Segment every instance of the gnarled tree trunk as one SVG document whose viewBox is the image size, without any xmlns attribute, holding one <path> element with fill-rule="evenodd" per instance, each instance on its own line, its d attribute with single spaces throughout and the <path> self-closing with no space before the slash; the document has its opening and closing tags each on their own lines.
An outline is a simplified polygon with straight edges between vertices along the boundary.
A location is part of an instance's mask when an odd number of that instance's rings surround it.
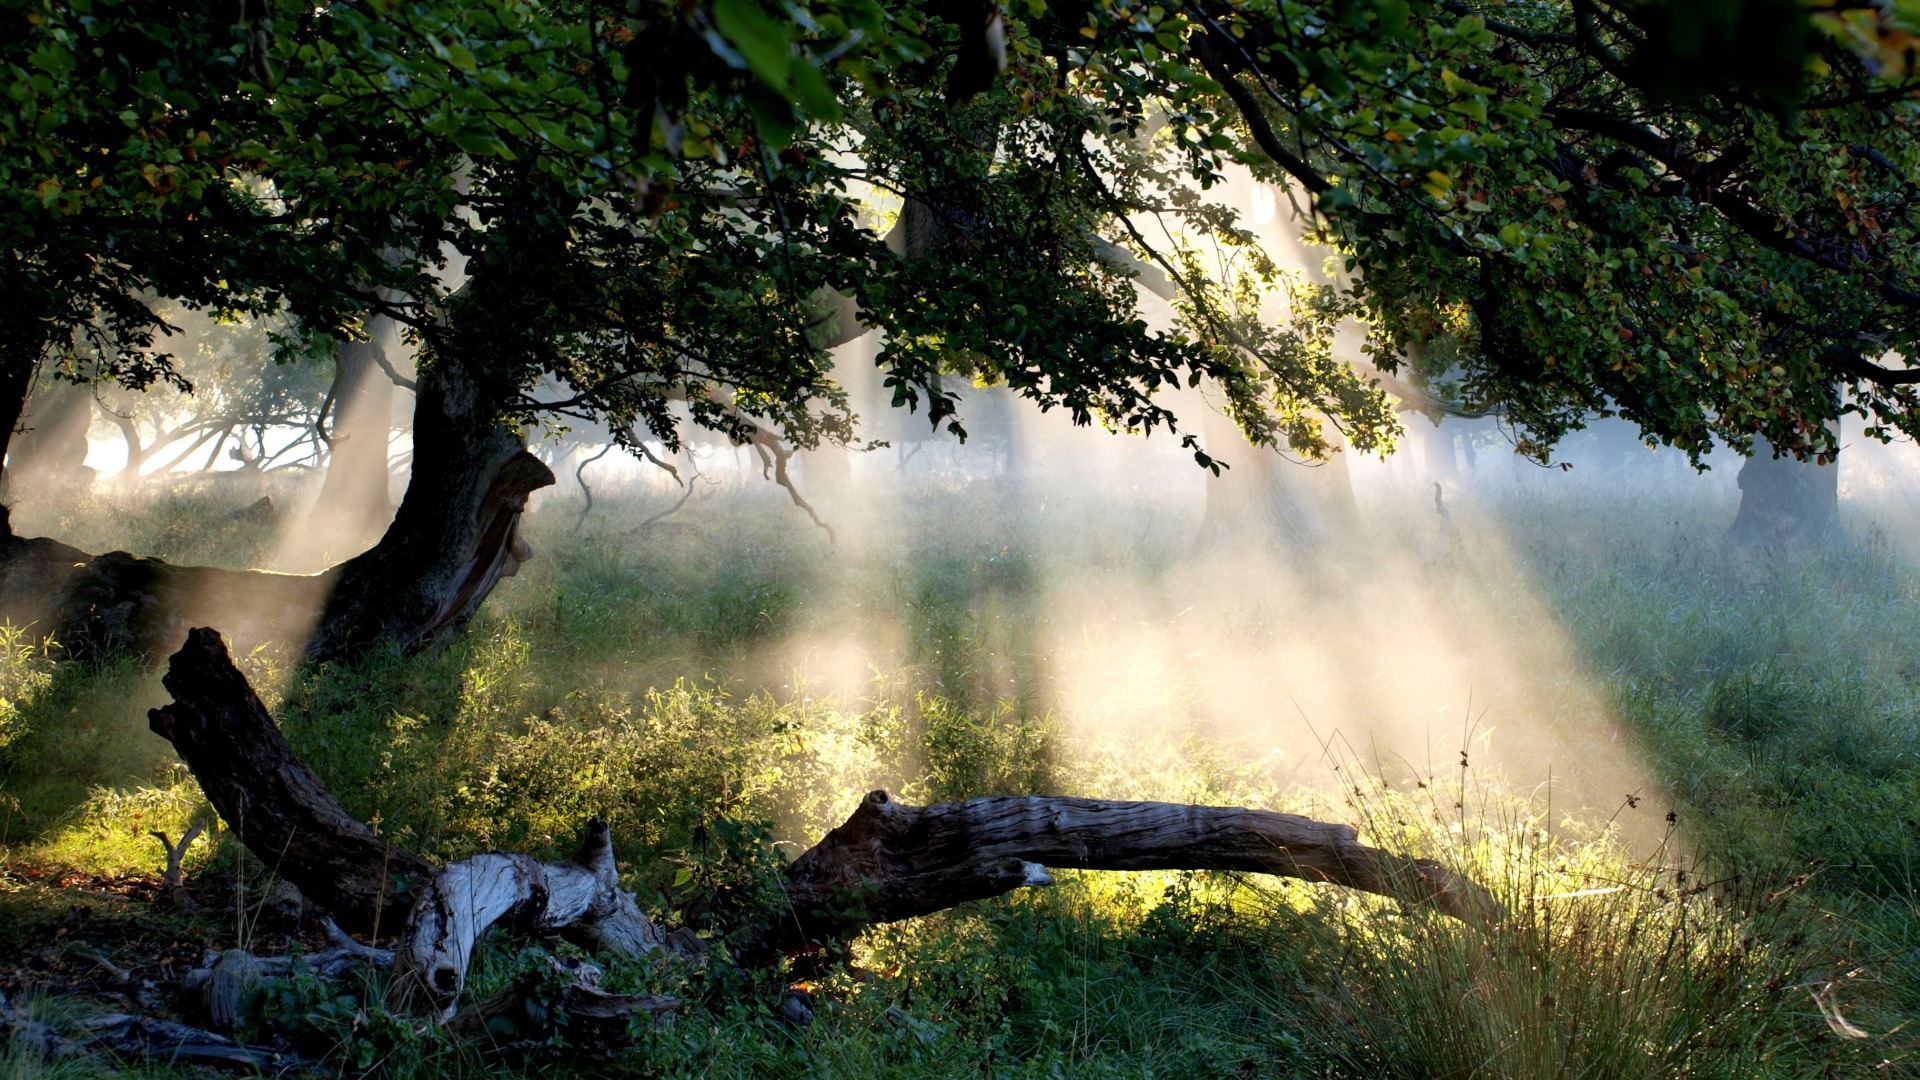
<svg viewBox="0 0 1920 1080">
<path fill-rule="evenodd" d="M 463 629 L 501 577 L 511 576 L 531 553 L 519 536 L 519 520 L 531 493 L 556 481 L 548 467 L 525 449 L 521 434 L 501 421 L 495 404 L 458 361 L 442 356 L 421 371 L 417 385 L 413 472 L 405 497 L 384 536 L 374 547 L 336 568 L 339 578 L 307 653 L 312 660 L 344 658 L 384 638 L 410 651 L 435 645 Z"/>
<path fill-rule="evenodd" d="M 192 624 L 219 624 L 248 645 L 271 641 L 307 647 L 317 661 L 344 658 L 384 638 L 412 651 L 436 644 L 462 629 L 500 578 L 513 574 L 529 553 L 517 534 L 528 493 L 554 482 L 549 469 L 525 450 L 518 433 L 496 421 L 496 413 L 458 364 L 446 363 L 422 374 L 416 423 L 414 475 L 399 513 L 374 549 L 320 574 L 298 575 L 180 566 L 118 552 L 94 556 L 56 541 L 16 537 L 0 509 L 0 617 L 58 640 L 76 651 L 106 647 L 161 657 L 179 645 Z"/>
</svg>

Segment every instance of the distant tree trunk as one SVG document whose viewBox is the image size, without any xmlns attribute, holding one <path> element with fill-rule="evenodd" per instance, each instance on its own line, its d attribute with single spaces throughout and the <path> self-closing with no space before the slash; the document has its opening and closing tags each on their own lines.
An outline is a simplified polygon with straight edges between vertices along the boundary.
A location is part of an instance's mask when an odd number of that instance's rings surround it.
<svg viewBox="0 0 1920 1080">
<path fill-rule="evenodd" d="M 1800 546 L 1822 542 L 1832 535 L 1838 524 L 1838 461 L 1822 465 L 1798 460 L 1790 456 L 1776 456 L 1772 445 L 1757 437 L 1752 454 L 1744 463 L 1736 480 L 1742 494 L 1739 511 L 1728 533 L 1735 542 L 1759 546 Z"/>
<path fill-rule="evenodd" d="M 87 433 L 91 423 L 93 395 L 88 387 L 57 382 L 43 387 L 30 401 L 22 432 L 17 432 L 9 448 L 14 483 L 29 482 L 65 492 L 82 491 L 91 486 L 94 472 L 84 464 L 89 450 Z"/>
<path fill-rule="evenodd" d="M 122 415 L 101 402 L 100 408 L 106 419 L 120 431 L 126 448 L 126 460 L 118 475 L 125 480 L 138 478 L 147 453 L 136 420 L 130 415 Z"/>
<path fill-rule="evenodd" d="M 395 338 L 392 320 L 382 317 L 373 320 L 372 341 L 342 341 L 337 358 L 332 446 L 323 486 L 310 514 L 333 537 L 356 548 L 381 534 L 392 520 L 394 509 L 389 492 L 389 439 L 396 387 L 378 360 Z"/>
<path fill-rule="evenodd" d="M 1449 488 L 1457 481 L 1460 471 L 1454 438 L 1454 431 L 1418 412 L 1402 413 L 1403 422 L 1409 441 L 1418 447 L 1419 463 L 1426 473 L 1426 480 L 1446 484 Z"/>
<path fill-rule="evenodd" d="M 1278 451 L 1251 446 L 1230 420 L 1209 409 L 1203 422 L 1209 451 L 1229 465 L 1219 475 L 1207 477 L 1205 512 L 1195 546 L 1199 550 L 1250 546 L 1301 549 L 1319 544 L 1328 533 L 1350 523 L 1356 510 L 1345 448 L 1323 463 L 1302 463 L 1283 457 Z"/>
<path fill-rule="evenodd" d="M 460 632 L 501 577 L 512 576 L 530 552 L 519 536 L 519 519 L 531 492 L 556 482 L 547 466 L 526 450 L 520 433 L 503 422 L 495 402 L 459 360 L 443 353 L 424 365 L 418 379 L 414 426 L 414 460 L 411 481 L 390 527 L 375 546 L 338 567 L 340 578 L 307 651 L 310 659 L 320 661 L 347 657 L 384 638 L 409 651 L 430 647 Z"/>
</svg>

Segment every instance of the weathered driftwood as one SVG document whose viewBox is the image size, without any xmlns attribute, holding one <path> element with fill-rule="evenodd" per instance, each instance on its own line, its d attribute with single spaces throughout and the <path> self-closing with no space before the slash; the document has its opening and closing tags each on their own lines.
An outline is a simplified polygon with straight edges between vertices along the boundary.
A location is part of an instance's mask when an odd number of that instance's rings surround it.
<svg viewBox="0 0 1920 1080">
<path fill-rule="evenodd" d="M 297 757 L 231 658 L 219 634 L 209 629 L 194 629 L 171 659 L 163 681 L 175 703 L 150 712 L 151 730 L 172 742 L 219 813 L 253 853 L 349 929 L 370 932 L 378 923 L 397 929 L 407 915 L 406 887 L 424 885 L 435 868 L 416 854 L 386 842 L 348 812 Z"/>
<path fill-rule="evenodd" d="M 642 956 L 664 947 L 667 938 L 639 908 L 633 895 L 620 889 L 608 825 L 597 817 L 588 824 L 581 848 L 570 862 L 546 863 L 514 853 L 488 853 L 450 864 L 431 879 L 416 898 L 396 969 L 415 979 L 442 1004 L 453 1002 L 463 989 L 474 943 L 493 923 L 504 922 L 526 931 L 559 933 L 607 955 Z"/>
<path fill-rule="evenodd" d="M 1224 870 L 1287 876 L 1384 895 L 1473 922 L 1499 916 L 1503 908 L 1483 887 L 1434 861 L 1403 856 L 1362 845 L 1354 827 L 1283 813 L 1242 808 L 1036 796 L 987 798 L 922 807 L 903 804 L 876 790 L 865 797 L 852 816 L 788 866 L 784 891 L 790 910 L 768 924 L 755 941 L 759 948 L 789 953 L 844 937 L 867 925 L 917 917 L 1022 887 L 1052 883 L 1047 868 L 1111 870 Z"/>
<path fill-rule="evenodd" d="M 322 922 L 330 947 L 307 956 L 256 956 L 240 948 L 208 953 L 205 965 L 188 973 L 181 981 L 181 991 L 197 1000 L 199 1010 L 214 1031 L 232 1031 L 242 1018 L 250 994 L 266 980 L 291 976 L 297 966 L 325 978 L 339 978 L 359 968 L 391 969 L 394 964 L 394 952 L 356 942 L 328 918 Z"/>
<path fill-rule="evenodd" d="M 1352 826 L 1264 810 L 1054 797 L 1000 797 L 921 807 L 897 803 L 878 790 L 867 795 L 851 817 L 787 868 L 783 907 L 746 931 L 742 960 L 761 962 L 845 939 L 867 925 L 916 917 L 1026 886 L 1050 884 L 1047 867 L 1110 870 L 1223 870 L 1287 876 L 1368 891 L 1474 922 L 1500 917 L 1503 908 L 1484 888 L 1439 864 L 1365 846 Z M 390 927 L 410 902 L 412 910 L 395 966 L 448 1009 L 463 989 L 474 943 L 493 923 L 566 935 L 602 952 L 641 956 L 671 943 L 618 885 L 608 826 L 595 819 L 576 858 L 552 864 L 509 852 L 479 855 L 436 871 L 424 858 L 386 844 L 348 814 L 293 754 L 213 631 L 196 629 L 171 664 L 166 683 L 177 703 L 152 713 L 153 729 L 174 741 L 217 808 L 251 849 L 333 914 L 365 927 L 383 907 Z M 406 897 L 394 890 L 401 876 L 415 883 Z"/>
<path fill-rule="evenodd" d="M 43 1058 L 68 1058 L 96 1052 L 109 1052 L 167 1061 L 176 1065 L 240 1069 L 281 1076 L 312 1065 L 303 1059 L 269 1048 L 240 1043 L 224 1035 L 165 1020 L 128 1014 L 107 1014 L 82 1019 L 68 1026 L 71 1036 L 32 1019 L 21 1010 L 9 1007 L 5 997 L 0 995 L 0 1044 Z"/>
<path fill-rule="evenodd" d="M 636 1019 L 644 1019 L 654 1026 L 664 1023 L 682 1001 L 671 996 L 609 993 L 597 985 L 600 970 L 591 965 L 550 961 L 550 969 L 522 974 L 512 985 L 459 1011 L 445 1022 L 444 1030 L 456 1040 L 493 1048 L 543 1043 L 559 1035 L 575 1054 L 602 1058 L 633 1044 Z"/>
</svg>

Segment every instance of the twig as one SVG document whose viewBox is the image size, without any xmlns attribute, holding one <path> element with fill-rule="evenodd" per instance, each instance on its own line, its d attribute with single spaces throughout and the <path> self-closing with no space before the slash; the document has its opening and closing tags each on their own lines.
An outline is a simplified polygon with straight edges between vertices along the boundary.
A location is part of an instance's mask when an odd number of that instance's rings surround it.
<svg viewBox="0 0 1920 1080">
<path fill-rule="evenodd" d="M 578 533 L 585 522 L 593 506 L 593 495 L 583 476 L 587 466 L 603 457 L 614 448 L 615 443 L 609 443 L 599 452 L 581 461 L 576 470 L 576 480 L 583 493 L 585 501 L 573 526 L 573 532 Z"/>
<path fill-rule="evenodd" d="M 162 879 L 176 905 L 187 911 L 200 911 L 199 907 L 185 888 L 183 865 L 183 857 L 188 848 L 207 827 L 205 818 L 194 821 L 176 845 L 163 831 L 154 831 L 150 834 L 162 844 L 166 855 L 166 863 Z"/>
</svg>

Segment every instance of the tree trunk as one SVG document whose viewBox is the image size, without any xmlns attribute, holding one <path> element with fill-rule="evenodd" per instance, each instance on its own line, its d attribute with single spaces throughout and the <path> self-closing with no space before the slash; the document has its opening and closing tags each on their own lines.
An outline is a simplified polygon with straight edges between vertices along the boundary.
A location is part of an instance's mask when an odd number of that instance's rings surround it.
<svg viewBox="0 0 1920 1080">
<path fill-rule="evenodd" d="M 1740 508 L 1728 534 L 1735 543 L 1757 546 L 1782 547 L 1803 546 L 1822 542 L 1832 535 L 1838 524 L 1838 459 L 1824 465 L 1796 460 L 1790 456 L 1776 456 L 1771 445 L 1756 437 L 1753 451 L 1741 468 L 1736 481 L 1742 493 Z"/>
<path fill-rule="evenodd" d="M 215 625 L 245 644 L 306 642 L 310 658 L 320 661 L 345 658 L 385 639 L 410 652 L 428 648 L 462 629 L 500 578 L 511 575 L 530 553 L 518 536 L 519 517 L 530 492 L 554 482 L 549 469 L 524 449 L 519 435 L 495 421 L 496 414 L 456 363 L 442 363 L 422 374 L 415 429 L 415 465 L 406 500 L 376 547 L 319 575 L 297 575 L 178 566 L 117 552 L 96 557 L 55 541 L 15 537 L 0 511 L 0 615 L 19 625 L 33 625 L 76 652 L 110 647 L 158 657 L 178 646 L 191 625 Z"/>
<path fill-rule="evenodd" d="M 1252 809 L 1047 797 L 1002 797 L 923 807 L 899 804 L 878 790 L 866 796 L 851 818 L 787 867 L 778 905 L 744 929 L 743 961 L 761 963 L 842 940 L 868 925 L 919 916 L 1023 887 L 1051 884 L 1046 867 L 1110 870 L 1206 869 L 1273 874 L 1365 890 L 1476 922 L 1499 917 L 1503 909 L 1486 889 L 1439 864 L 1364 846 L 1353 826 Z M 574 936 L 606 951 L 633 956 L 672 946 L 679 933 L 663 936 L 619 885 L 605 822 L 590 822 L 580 855 L 564 863 L 542 863 L 518 854 L 483 854 L 434 871 L 424 859 L 386 844 L 349 815 L 292 753 L 213 631 L 198 628 L 172 660 L 166 682 L 176 704 L 150 713 L 152 728 L 175 743 L 216 808 L 253 852 L 346 925 L 394 925 L 409 906 L 408 930 L 395 966 L 426 988 L 443 1009 L 463 985 L 473 943 L 497 920 Z"/>
<path fill-rule="evenodd" d="M 118 475 L 121 479 L 129 481 L 138 479 L 148 451 L 144 445 L 137 422 L 132 415 L 122 415 L 103 403 L 99 406 L 106 419 L 120 431 L 126 448 L 126 460 Z"/>
<path fill-rule="evenodd" d="M 311 512 L 315 527 L 354 551 L 378 537 L 393 520 L 394 509 L 389 492 L 389 443 L 396 386 L 379 362 L 381 352 L 390 358 L 395 336 L 392 320 L 380 317 L 372 320 L 372 341 L 342 341 L 336 362 L 335 411 L 331 452 L 322 488 Z"/>
<path fill-rule="evenodd" d="M 403 923 L 411 894 L 433 877 L 433 867 L 417 855 L 387 843 L 348 812 L 294 754 L 278 728 L 231 659 L 220 634 L 205 628 L 192 630 L 172 658 L 163 681 L 175 703 L 149 712 L 151 730 L 170 741 L 194 774 L 213 806 L 252 852 L 348 929 L 370 932 L 379 924 L 397 930 Z"/>
<path fill-rule="evenodd" d="M 457 360 L 441 356 L 424 366 L 418 378 L 414 428 L 414 465 L 407 492 L 388 530 L 374 547 L 336 568 L 340 577 L 308 649 L 309 660 L 340 660 L 384 639 L 410 652 L 429 647 L 461 631 L 499 580 L 514 573 L 531 552 L 519 536 L 519 520 L 531 492 L 556 482 L 547 466 L 526 450 L 520 433 L 501 422 L 495 404 Z"/>
<path fill-rule="evenodd" d="M 89 387 L 59 382 L 43 386 L 30 400 L 23 426 L 10 443 L 9 462 L 14 491 L 19 491 L 21 484 L 33 484 L 36 489 L 68 493 L 83 492 L 92 485 L 93 471 L 84 464 L 89 450 L 87 433 L 92 419 L 93 395 Z"/>
<path fill-rule="evenodd" d="M 1402 413 L 1409 441 L 1418 447 L 1419 464 L 1425 471 L 1425 481 L 1429 483 L 1438 482 L 1450 489 L 1454 487 L 1460 472 L 1453 431 L 1443 422 L 1436 422 L 1425 414 L 1417 412 Z"/>
<path fill-rule="evenodd" d="M 1227 448 L 1213 452 L 1228 465 L 1219 475 L 1207 477 L 1205 512 L 1195 546 L 1200 551 L 1240 548 L 1267 548 L 1296 552 L 1317 546 L 1332 532 L 1351 523 L 1356 512 L 1345 448 L 1341 448 L 1325 463 L 1300 463 L 1282 457 L 1278 451 L 1251 446 L 1229 419 L 1209 409 L 1203 421 L 1208 446 Z"/>
</svg>

